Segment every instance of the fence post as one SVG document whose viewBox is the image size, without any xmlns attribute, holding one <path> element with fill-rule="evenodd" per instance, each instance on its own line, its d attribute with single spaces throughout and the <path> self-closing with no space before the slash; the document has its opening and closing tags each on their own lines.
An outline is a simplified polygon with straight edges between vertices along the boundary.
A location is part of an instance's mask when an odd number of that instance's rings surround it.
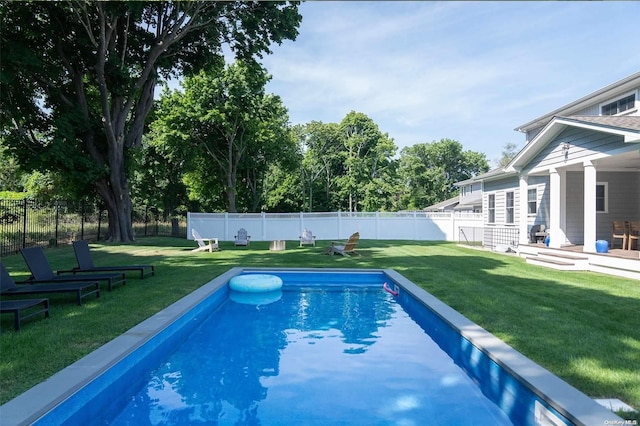
<svg viewBox="0 0 640 426">
<path fill-rule="evenodd" d="M 25 248 L 26 246 L 27 223 L 27 198 L 23 199 L 23 227 L 22 244 L 22 248 Z"/>
<path fill-rule="evenodd" d="M 101 226 L 101 209 L 98 205 L 98 225 L 97 234 L 97 238 L 98 242 L 100 240 Z"/>
<path fill-rule="evenodd" d="M 85 211 L 85 200 L 82 200 L 81 203 L 81 235 L 80 239 L 83 240 L 84 240 L 84 231 Z"/>
<path fill-rule="evenodd" d="M 57 247 L 59 232 L 59 202 L 57 199 L 55 202 L 56 209 L 55 222 L 55 234 L 54 238 L 55 238 L 56 245 Z"/>
<path fill-rule="evenodd" d="M 224 215 L 224 227 L 225 237 L 226 239 L 230 239 L 229 236 L 229 225 L 228 220 L 229 220 L 228 216 L 228 212 L 225 212 Z"/>
<path fill-rule="evenodd" d="M 301 234 L 303 230 L 304 228 L 305 230 L 304 223 L 304 213 L 302 210 L 299 215 L 300 222 L 299 229 L 300 235 L 303 235 Z"/>
</svg>

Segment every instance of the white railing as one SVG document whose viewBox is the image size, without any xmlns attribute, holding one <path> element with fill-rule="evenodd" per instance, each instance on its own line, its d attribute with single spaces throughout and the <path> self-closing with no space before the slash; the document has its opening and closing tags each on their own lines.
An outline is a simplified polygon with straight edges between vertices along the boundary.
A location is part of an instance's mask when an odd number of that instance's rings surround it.
<svg viewBox="0 0 640 426">
<path fill-rule="evenodd" d="M 191 230 L 195 228 L 204 238 L 218 238 L 222 241 L 233 241 L 239 228 L 245 228 L 253 241 L 297 240 L 305 228 L 310 229 L 318 240 L 346 240 L 352 233 L 359 231 L 361 239 L 447 241 L 457 241 L 460 227 L 482 226 L 482 213 L 432 212 L 415 212 L 359 212 L 355 213 L 341 212 L 283 213 L 187 213 L 187 238 L 192 239 Z"/>
</svg>

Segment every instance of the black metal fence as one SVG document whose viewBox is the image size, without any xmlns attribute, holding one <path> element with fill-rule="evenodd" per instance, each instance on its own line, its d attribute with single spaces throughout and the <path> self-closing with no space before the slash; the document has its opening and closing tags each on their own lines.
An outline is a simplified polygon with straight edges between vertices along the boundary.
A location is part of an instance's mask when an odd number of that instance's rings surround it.
<svg viewBox="0 0 640 426">
<path fill-rule="evenodd" d="M 63 244 L 69 244 L 73 241 L 83 239 L 94 241 L 104 238 L 107 232 L 108 224 L 106 211 L 99 208 L 98 204 L 85 201 L 75 202 L 68 202 L 58 201 L 46 203 L 26 199 L 22 200 L 0 200 L 0 257 L 18 252 L 20 248 L 34 246 L 44 246 L 53 247 Z M 137 209 L 133 216 L 133 225 L 134 233 L 137 237 L 146 236 L 186 236 L 186 221 L 175 219 L 169 221 L 163 221 L 151 208 Z"/>
<path fill-rule="evenodd" d="M 513 247 L 517 247 L 519 242 L 519 229 L 512 227 L 459 227 L 458 243 L 473 246 L 482 246 L 494 249 L 498 246 Z"/>
</svg>

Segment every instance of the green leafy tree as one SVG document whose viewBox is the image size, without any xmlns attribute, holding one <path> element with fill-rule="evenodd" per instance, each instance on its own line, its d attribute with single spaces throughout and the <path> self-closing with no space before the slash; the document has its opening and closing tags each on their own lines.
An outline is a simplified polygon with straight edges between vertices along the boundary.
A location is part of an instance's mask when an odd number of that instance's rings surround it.
<svg viewBox="0 0 640 426">
<path fill-rule="evenodd" d="M 301 167 L 301 177 L 306 208 L 309 211 L 330 211 L 339 209 L 336 194 L 336 177 L 342 173 L 342 161 L 341 154 L 343 146 L 339 125 L 335 123 L 324 123 L 317 121 L 313 121 L 300 128 L 299 141 L 303 155 Z"/>
<path fill-rule="evenodd" d="M 295 153 L 296 146 L 288 127 L 288 115 L 278 96 L 265 95 L 264 88 L 270 76 L 260 67 L 237 62 L 218 72 L 214 70 L 203 71 L 183 81 L 184 93 L 176 91 L 164 95 L 160 103 L 158 118 L 151 126 L 154 137 L 154 145 L 163 145 L 168 155 L 185 162 L 183 182 L 187 185 L 190 198 L 199 200 L 206 209 L 219 209 L 224 206 L 228 212 L 237 212 L 240 205 L 243 210 L 257 211 L 262 207 L 263 187 L 264 178 L 272 163 L 289 164 Z"/>
<path fill-rule="evenodd" d="M 20 168 L 14 157 L 9 153 L 7 148 L 3 146 L 1 138 L 0 141 L 0 191 L 8 191 L 19 192 L 23 190 L 24 185 L 22 184 L 22 180 L 25 173 Z"/>
<path fill-rule="evenodd" d="M 485 155 L 474 151 L 464 151 L 462 146 L 459 142 L 448 139 L 443 139 L 437 142 L 417 144 L 403 149 L 400 155 L 399 173 L 403 186 L 403 191 L 400 202 L 400 207 L 404 209 L 420 209 L 455 196 L 458 192 L 455 183 L 485 172 L 489 169 Z"/>
<path fill-rule="evenodd" d="M 397 148 L 388 134 L 383 134 L 372 120 L 364 114 L 352 111 L 340 122 L 340 131 L 344 147 L 342 152 L 344 168 L 343 173 L 337 180 L 340 187 L 339 191 L 348 211 L 359 211 L 365 209 L 372 211 L 378 210 L 384 204 L 381 200 L 390 198 L 391 194 L 387 192 L 391 185 L 384 181 L 392 175 L 392 158 L 396 152 Z"/>
<path fill-rule="evenodd" d="M 265 185 L 267 177 L 271 173 L 295 173 L 301 160 L 294 134 L 289 125 L 288 111 L 282 103 L 280 97 L 272 95 L 264 95 L 258 103 L 258 109 L 254 117 L 256 121 L 256 131 L 244 157 L 241 166 L 244 188 L 243 194 L 246 199 L 244 205 L 246 210 L 254 212 L 267 209 L 266 200 L 268 194 L 273 188 Z"/>
<path fill-rule="evenodd" d="M 130 178 L 132 150 L 140 148 L 146 119 L 153 105 L 154 91 L 159 80 L 176 73 L 191 74 L 220 57 L 222 44 L 227 42 L 238 57 L 248 62 L 268 51 L 271 43 L 295 38 L 301 20 L 297 3 L 269 2 L 106 2 L 98 1 L 8 2 L 0 2 L 0 50 L 2 54 L 0 81 L 0 123 L 7 141 L 16 151 L 18 160 L 28 169 L 47 169 L 61 172 L 79 193 L 93 191 L 101 197 L 109 215 L 109 238 L 114 241 L 129 241 L 133 240 Z"/>
</svg>

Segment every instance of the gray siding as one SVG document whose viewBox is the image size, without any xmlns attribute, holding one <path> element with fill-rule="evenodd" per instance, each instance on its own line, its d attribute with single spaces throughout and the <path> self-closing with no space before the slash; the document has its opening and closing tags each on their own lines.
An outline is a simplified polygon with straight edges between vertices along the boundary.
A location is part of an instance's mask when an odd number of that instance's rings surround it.
<svg viewBox="0 0 640 426">
<path fill-rule="evenodd" d="M 640 186 L 640 173 L 634 172 L 597 172 L 597 183 L 607 183 L 608 193 L 608 212 L 596 214 L 596 238 L 610 241 L 613 220 L 640 220 L 640 194 L 638 190 Z M 573 244 L 583 244 L 584 218 L 584 180 L 582 172 L 567 172 L 567 198 L 566 227 L 565 231 L 568 241 Z"/>
<path fill-rule="evenodd" d="M 600 116 L 600 104 L 596 104 L 589 107 L 583 109 L 571 115 L 578 116 Z"/>
<path fill-rule="evenodd" d="M 568 157 L 572 160 L 587 157 L 593 154 L 598 153 L 606 152 L 625 147 L 625 142 L 621 136 L 592 131 L 573 127 L 568 127 L 563 131 L 530 162 L 528 168 L 545 167 L 551 167 L 560 164 L 564 161 L 564 155 L 562 151 L 562 146 L 566 143 L 570 145 Z"/>
<path fill-rule="evenodd" d="M 597 172 L 597 182 L 608 182 L 608 213 L 598 213 L 596 218 L 597 234 L 597 239 L 610 240 L 612 232 L 612 221 L 617 220 L 640 220 L 640 196 L 638 188 L 640 188 L 640 173 L 634 172 Z"/>
<path fill-rule="evenodd" d="M 482 196 L 482 182 L 476 182 L 469 185 L 465 186 L 464 191 L 461 191 L 459 202 L 461 204 L 472 204 L 476 202 L 480 203 Z M 461 194 L 464 192 L 466 193 L 463 195 Z"/>
<path fill-rule="evenodd" d="M 549 227 L 550 207 L 549 178 L 548 176 L 533 176 L 528 178 L 528 188 L 537 188 L 537 211 L 535 215 L 529 215 L 527 219 L 528 226 L 531 226 L 537 224 L 543 224 Z M 529 200 L 525 200 L 526 203 Z"/>
<path fill-rule="evenodd" d="M 519 180 L 517 176 L 495 181 L 485 182 L 483 202 L 484 221 L 488 224 L 488 194 L 495 194 L 495 220 L 494 224 L 498 225 L 517 226 L 520 221 L 520 204 L 529 202 L 526 198 L 522 199 L 520 195 Z M 550 200 L 549 189 L 549 176 L 533 176 L 528 178 L 528 188 L 537 188 L 537 211 L 535 215 L 529 215 L 526 222 L 530 226 L 536 224 L 544 224 L 549 227 L 549 204 Z M 506 224 L 506 192 L 514 192 L 514 224 Z"/>
<path fill-rule="evenodd" d="M 519 214 L 519 180 L 516 176 L 494 181 L 485 182 L 484 187 L 483 206 L 484 222 L 489 224 L 488 205 L 488 195 L 491 194 L 495 195 L 495 220 L 494 224 L 499 225 L 504 225 L 517 227 L 520 215 Z M 506 206 L 506 192 L 514 192 L 514 222 L 507 224 L 506 221 L 507 217 Z"/>
</svg>

